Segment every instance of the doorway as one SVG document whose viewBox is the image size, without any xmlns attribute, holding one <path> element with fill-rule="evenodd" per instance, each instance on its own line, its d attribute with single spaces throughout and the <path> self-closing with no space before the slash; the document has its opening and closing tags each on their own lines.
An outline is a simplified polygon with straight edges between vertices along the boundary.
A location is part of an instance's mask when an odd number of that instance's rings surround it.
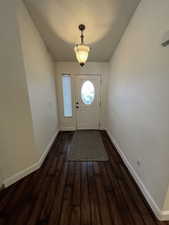
<svg viewBox="0 0 169 225">
<path fill-rule="evenodd" d="M 59 77 L 60 81 L 58 83 L 58 94 L 59 98 L 58 99 L 59 103 L 62 107 L 59 108 L 59 114 L 60 126 L 61 130 L 65 130 L 69 131 L 72 130 L 91 129 L 89 130 L 96 129 L 100 129 L 101 127 L 102 110 L 101 97 L 103 95 L 102 90 L 101 83 L 101 75 L 93 74 L 73 75 L 71 74 L 63 74 Z"/>
</svg>

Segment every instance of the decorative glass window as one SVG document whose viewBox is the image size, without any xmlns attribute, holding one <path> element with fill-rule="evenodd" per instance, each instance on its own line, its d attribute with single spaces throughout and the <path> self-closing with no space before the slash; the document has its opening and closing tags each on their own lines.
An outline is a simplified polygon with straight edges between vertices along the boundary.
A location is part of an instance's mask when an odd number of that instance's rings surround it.
<svg viewBox="0 0 169 225">
<path fill-rule="evenodd" d="M 93 83 L 90 81 L 88 80 L 84 82 L 81 88 L 81 98 L 84 104 L 88 105 L 92 104 L 93 100 L 94 102 L 95 94 L 95 89 Z"/>
<path fill-rule="evenodd" d="M 62 77 L 62 81 L 63 95 L 63 99 L 64 113 L 64 117 L 72 117 L 72 101 L 71 86 L 71 76 L 69 75 L 63 75 Z"/>
</svg>

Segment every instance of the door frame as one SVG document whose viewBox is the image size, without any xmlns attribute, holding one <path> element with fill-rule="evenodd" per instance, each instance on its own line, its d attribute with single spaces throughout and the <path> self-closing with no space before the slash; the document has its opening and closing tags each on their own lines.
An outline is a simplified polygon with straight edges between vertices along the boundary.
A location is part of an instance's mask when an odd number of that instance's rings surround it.
<svg viewBox="0 0 169 225">
<path fill-rule="evenodd" d="M 103 77 L 102 73 L 88 73 L 66 72 L 62 72 L 56 76 L 56 84 L 57 102 L 59 106 L 60 106 L 58 110 L 59 128 L 60 130 L 67 131 L 74 131 L 77 129 L 76 120 L 75 101 L 75 80 L 77 76 L 83 76 L 87 75 L 92 76 L 99 76 L 100 78 L 100 99 L 99 118 L 100 122 L 99 125 L 99 129 L 102 129 L 102 120 L 101 122 L 102 114 L 102 110 L 103 104 L 102 100 L 104 99 L 103 92 L 104 86 Z M 70 76 L 71 78 L 71 86 L 72 94 L 71 92 L 72 98 L 72 117 L 64 117 L 64 112 L 63 97 L 62 80 L 62 76 L 65 75 L 65 74 Z"/>
<path fill-rule="evenodd" d="M 79 130 L 76 128 L 78 127 L 77 122 L 77 112 L 75 108 L 76 104 L 75 105 L 76 101 L 76 97 L 77 99 L 76 92 L 76 77 L 82 76 L 86 77 L 84 76 L 95 76 L 99 77 L 99 97 L 98 95 L 99 103 L 99 109 L 98 116 L 99 114 L 98 127 L 99 131 L 101 128 L 101 103 L 102 105 L 101 101 L 102 97 L 101 98 L 102 82 L 102 78 L 101 74 L 94 74 L 82 73 L 84 74 L 78 73 L 80 74 L 71 74 L 71 75 L 73 79 L 73 83 L 72 81 L 73 85 L 72 88 L 73 88 L 72 92 L 72 96 L 73 100 L 72 105 L 73 108 L 72 111 L 74 113 L 75 121 L 75 130 Z"/>
</svg>

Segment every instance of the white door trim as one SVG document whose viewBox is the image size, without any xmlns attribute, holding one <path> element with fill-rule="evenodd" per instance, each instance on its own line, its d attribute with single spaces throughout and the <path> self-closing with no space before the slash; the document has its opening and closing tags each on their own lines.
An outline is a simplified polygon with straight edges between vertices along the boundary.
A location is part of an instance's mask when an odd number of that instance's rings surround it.
<svg viewBox="0 0 169 225">
<path fill-rule="evenodd" d="M 60 105 L 59 110 L 59 126 L 60 130 L 68 130 L 66 131 L 72 130 L 76 130 L 76 126 L 75 105 L 75 98 L 74 100 L 75 92 L 74 94 L 75 85 L 74 87 L 75 79 L 78 76 L 88 75 L 91 76 L 100 76 L 100 105 L 101 103 L 100 110 L 100 116 L 99 114 L 100 120 L 100 129 L 103 129 L 102 123 L 103 107 L 104 101 L 103 92 L 105 84 L 103 77 L 103 74 L 99 72 L 97 73 L 80 73 L 74 72 L 76 73 L 71 72 L 65 73 L 67 72 L 61 72 L 56 78 L 56 87 L 58 104 Z M 73 113 L 72 117 L 64 117 L 63 104 L 62 84 L 62 75 L 65 74 L 69 74 L 72 80 L 72 103 Z M 102 101 L 103 99 L 103 103 Z"/>
</svg>

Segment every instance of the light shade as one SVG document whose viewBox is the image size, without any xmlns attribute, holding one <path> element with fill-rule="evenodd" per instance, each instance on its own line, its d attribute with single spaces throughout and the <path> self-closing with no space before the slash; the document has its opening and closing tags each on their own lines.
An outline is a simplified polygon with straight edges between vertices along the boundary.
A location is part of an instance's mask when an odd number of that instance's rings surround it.
<svg viewBox="0 0 169 225">
<path fill-rule="evenodd" d="M 76 53 L 76 57 L 81 66 L 83 66 L 87 60 L 89 51 L 90 51 L 90 47 L 86 45 L 82 44 L 78 44 L 80 45 L 76 45 L 74 49 L 75 53 Z"/>
</svg>

